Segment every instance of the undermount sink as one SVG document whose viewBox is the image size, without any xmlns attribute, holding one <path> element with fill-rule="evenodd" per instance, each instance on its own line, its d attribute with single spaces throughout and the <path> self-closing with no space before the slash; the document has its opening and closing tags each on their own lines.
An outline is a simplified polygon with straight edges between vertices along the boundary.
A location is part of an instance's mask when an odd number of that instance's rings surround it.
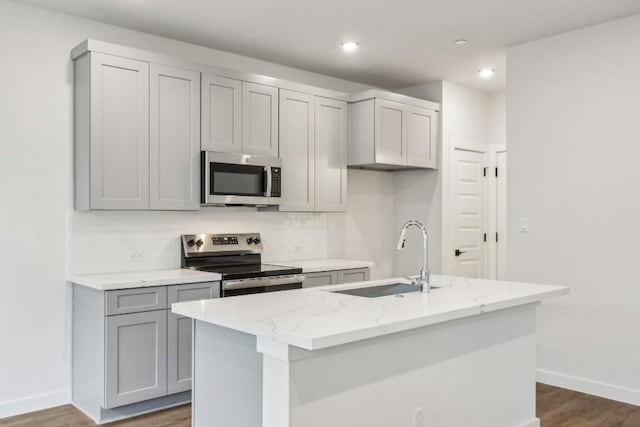
<svg viewBox="0 0 640 427">
<path fill-rule="evenodd" d="M 374 298 L 413 292 L 419 292 L 420 290 L 419 286 L 405 283 L 392 283 L 390 284 L 357 288 L 334 291 L 331 292 L 355 296 L 370 298 Z M 431 290 L 437 288 L 436 286 L 431 286 Z"/>
</svg>

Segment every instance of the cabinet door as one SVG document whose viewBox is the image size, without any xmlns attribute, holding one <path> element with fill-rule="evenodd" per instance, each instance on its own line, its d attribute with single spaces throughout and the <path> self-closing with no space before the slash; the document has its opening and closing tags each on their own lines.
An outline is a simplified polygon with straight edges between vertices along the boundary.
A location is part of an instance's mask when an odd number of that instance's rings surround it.
<svg viewBox="0 0 640 427">
<path fill-rule="evenodd" d="M 167 309 L 147 312 L 106 317 L 106 336 L 105 397 L 104 407 L 108 409 L 167 395 L 167 383 L 166 379 L 167 371 Z"/>
<path fill-rule="evenodd" d="M 201 149 L 207 151 L 240 153 L 242 149 L 241 127 L 242 119 L 241 101 L 242 97 L 242 81 L 206 74 L 202 74 L 202 96 Z"/>
<path fill-rule="evenodd" d="M 167 357 L 167 390 L 169 394 L 190 390 L 192 386 L 192 319 L 169 312 L 168 316 Z M 173 285 L 168 287 L 168 305 L 178 302 L 217 298 L 220 296 L 220 282 L 206 282 L 193 284 Z"/>
<path fill-rule="evenodd" d="M 305 279 L 303 283 L 303 288 L 338 284 L 338 276 L 336 271 L 325 271 L 327 272 L 309 273 L 305 273 Z"/>
<path fill-rule="evenodd" d="M 169 312 L 168 315 L 168 345 L 167 364 L 168 368 L 167 375 L 167 393 L 171 394 L 189 390 L 192 388 L 192 319 Z"/>
<path fill-rule="evenodd" d="M 380 99 L 375 99 L 375 162 L 378 163 L 392 165 L 406 165 L 407 161 L 406 114 L 406 105 L 391 101 Z"/>
<path fill-rule="evenodd" d="M 348 132 L 348 114 L 346 102 L 316 97 L 315 112 L 315 211 L 337 212 L 346 210 L 347 188 Z"/>
<path fill-rule="evenodd" d="M 280 156 L 282 160 L 282 190 L 283 202 L 280 206 L 280 211 L 314 211 L 314 192 L 315 188 L 314 179 L 315 174 L 314 153 L 314 133 L 315 101 L 314 96 L 285 90 L 280 90 Z"/>
<path fill-rule="evenodd" d="M 91 209 L 149 209 L 149 63 L 97 53 L 91 53 L 91 109 L 90 191 Z"/>
<path fill-rule="evenodd" d="M 407 111 L 407 164 L 410 166 L 432 168 L 437 168 L 437 145 L 438 113 L 432 110 L 412 106 L 408 106 Z"/>
<path fill-rule="evenodd" d="M 363 268 L 361 269 L 355 269 L 338 271 L 338 283 L 340 284 L 367 281 L 369 280 L 369 268 Z"/>
<path fill-rule="evenodd" d="M 200 206 L 200 178 L 199 174 L 200 142 L 200 73 L 176 68 L 151 64 L 150 72 L 150 208 L 158 210 L 197 210 Z"/>
<path fill-rule="evenodd" d="M 273 87 L 251 83 L 243 82 L 242 87 L 243 92 L 242 105 L 242 154 L 249 154 L 273 157 L 278 157 L 278 89 Z"/>
</svg>

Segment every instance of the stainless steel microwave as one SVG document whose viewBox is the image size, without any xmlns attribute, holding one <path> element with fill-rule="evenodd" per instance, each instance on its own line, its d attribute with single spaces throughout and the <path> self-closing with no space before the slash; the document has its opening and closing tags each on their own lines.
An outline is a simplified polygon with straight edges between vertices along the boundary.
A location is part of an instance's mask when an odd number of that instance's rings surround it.
<svg viewBox="0 0 640 427">
<path fill-rule="evenodd" d="M 281 160 L 276 158 L 237 154 L 201 151 L 202 191 L 201 204 L 211 206 L 245 205 L 254 206 L 266 206 L 277 205 L 281 204 L 282 178 Z"/>
</svg>

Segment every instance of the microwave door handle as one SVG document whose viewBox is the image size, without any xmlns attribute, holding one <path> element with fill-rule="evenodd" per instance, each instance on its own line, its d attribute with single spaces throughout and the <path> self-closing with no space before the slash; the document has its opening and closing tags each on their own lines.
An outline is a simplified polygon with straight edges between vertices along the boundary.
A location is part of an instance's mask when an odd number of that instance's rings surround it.
<svg viewBox="0 0 640 427">
<path fill-rule="evenodd" d="M 203 152 L 204 173 L 203 177 L 204 183 L 204 192 L 203 203 L 207 203 L 209 198 L 211 194 L 210 190 L 211 178 L 211 163 L 209 157 L 209 152 Z"/>
<path fill-rule="evenodd" d="M 265 166 L 264 169 L 264 173 L 266 176 L 266 190 L 264 196 L 267 197 L 271 197 L 272 189 L 272 178 L 271 169 L 269 166 Z"/>
</svg>

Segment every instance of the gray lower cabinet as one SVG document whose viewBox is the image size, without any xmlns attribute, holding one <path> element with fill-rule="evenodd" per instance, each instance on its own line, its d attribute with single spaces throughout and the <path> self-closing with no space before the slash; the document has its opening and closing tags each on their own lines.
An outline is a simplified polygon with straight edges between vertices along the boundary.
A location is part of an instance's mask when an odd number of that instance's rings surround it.
<svg viewBox="0 0 640 427">
<path fill-rule="evenodd" d="M 303 288 L 311 287 L 332 285 L 365 281 L 369 280 L 370 276 L 370 272 L 369 268 L 360 268 L 356 269 L 329 271 L 310 273 L 305 273 L 305 280 L 303 283 Z"/>
<path fill-rule="evenodd" d="M 112 408 L 167 395 L 167 314 L 166 309 L 146 312 L 112 316 L 106 318 L 106 331 L 105 408 Z"/>
<path fill-rule="evenodd" d="M 192 384 L 192 319 L 169 312 L 167 317 L 168 321 L 168 332 L 167 359 L 168 363 L 167 376 L 167 392 L 170 394 L 191 390 Z"/>
<path fill-rule="evenodd" d="M 192 318 L 177 315 L 169 311 L 167 317 L 168 321 L 167 362 L 167 392 L 171 394 L 191 390 L 192 384 Z M 212 283 L 200 283 L 184 285 L 168 286 L 168 305 L 179 302 L 216 298 L 220 297 L 220 287 L 218 282 Z"/>
<path fill-rule="evenodd" d="M 177 302 L 216 298 L 220 296 L 220 282 L 205 282 L 191 284 L 149 287 L 106 291 L 96 290 L 79 285 L 73 285 L 73 316 L 72 399 L 74 404 L 98 422 L 107 422 L 126 414 L 134 415 L 153 408 L 188 402 L 191 396 L 187 392 L 191 389 L 192 319 L 173 314 L 170 310 L 171 304 Z"/>
<path fill-rule="evenodd" d="M 310 273 L 305 273 L 305 279 L 303 283 L 303 288 L 310 287 L 333 285 L 338 284 L 338 279 L 336 271 L 324 271 L 326 272 Z"/>
<path fill-rule="evenodd" d="M 344 270 L 338 271 L 338 283 L 351 283 L 355 282 L 368 281 L 370 276 L 369 268 L 362 268 L 360 269 L 356 269 Z"/>
</svg>

